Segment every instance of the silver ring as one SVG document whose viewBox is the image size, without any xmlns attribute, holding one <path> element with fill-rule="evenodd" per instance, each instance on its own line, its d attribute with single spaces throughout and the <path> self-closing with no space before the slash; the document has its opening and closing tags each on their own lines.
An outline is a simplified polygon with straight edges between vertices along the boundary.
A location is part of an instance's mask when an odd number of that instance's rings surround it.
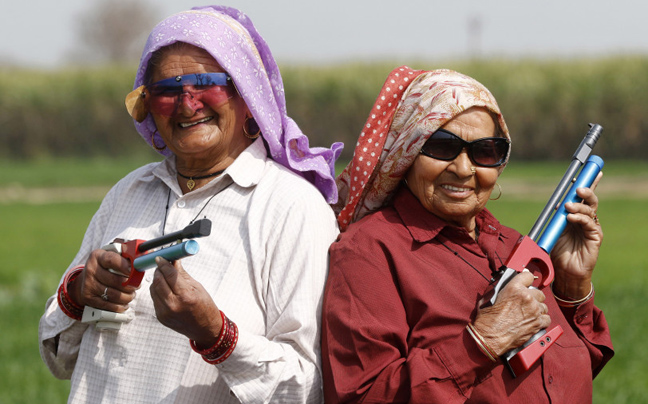
<svg viewBox="0 0 648 404">
<path fill-rule="evenodd" d="M 103 294 L 102 293 L 101 297 L 104 301 L 108 301 L 108 294 L 107 296 L 108 287 L 106 287 Z"/>
</svg>

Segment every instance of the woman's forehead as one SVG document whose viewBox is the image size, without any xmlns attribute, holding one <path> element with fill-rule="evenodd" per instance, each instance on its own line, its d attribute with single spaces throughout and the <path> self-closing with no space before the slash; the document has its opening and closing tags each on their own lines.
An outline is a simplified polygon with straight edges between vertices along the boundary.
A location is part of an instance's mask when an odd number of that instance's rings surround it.
<svg viewBox="0 0 648 404">
<path fill-rule="evenodd" d="M 492 116 L 486 108 L 480 107 L 473 107 L 459 114 L 442 126 L 443 128 L 452 132 L 468 141 L 476 138 L 487 137 L 491 137 L 495 136 L 496 126 Z"/>
<path fill-rule="evenodd" d="M 152 66 L 152 77 L 154 82 L 175 76 L 200 73 L 211 73 L 226 72 L 218 63 L 206 50 L 190 45 L 179 47 L 172 47 L 162 50 L 159 62 Z"/>
</svg>

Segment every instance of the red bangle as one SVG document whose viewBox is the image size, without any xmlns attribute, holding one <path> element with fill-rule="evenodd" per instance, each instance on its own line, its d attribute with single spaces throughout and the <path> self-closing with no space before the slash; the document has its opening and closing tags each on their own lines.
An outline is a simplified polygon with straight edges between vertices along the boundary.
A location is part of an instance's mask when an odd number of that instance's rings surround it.
<svg viewBox="0 0 648 404">
<path fill-rule="evenodd" d="M 220 312 L 222 322 L 222 326 L 216 342 L 212 347 L 202 350 L 197 347 L 194 340 L 190 340 L 190 344 L 193 350 L 202 356 L 207 363 L 214 364 L 219 364 L 226 360 L 233 352 L 238 340 L 238 329 L 236 324 L 227 318 L 221 310 Z"/>
<path fill-rule="evenodd" d="M 68 291 L 68 285 L 78 277 L 84 269 L 83 265 L 74 268 L 69 271 L 64 278 L 58 290 L 57 297 L 57 301 L 62 311 L 69 317 L 77 321 L 81 321 L 84 307 L 79 305 L 70 298 Z"/>
</svg>

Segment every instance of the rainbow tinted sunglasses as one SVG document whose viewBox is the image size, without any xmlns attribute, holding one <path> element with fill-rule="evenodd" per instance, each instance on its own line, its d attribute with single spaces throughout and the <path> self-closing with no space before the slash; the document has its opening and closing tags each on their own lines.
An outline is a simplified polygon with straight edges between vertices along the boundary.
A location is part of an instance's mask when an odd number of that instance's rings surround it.
<svg viewBox="0 0 648 404">
<path fill-rule="evenodd" d="M 186 102 L 194 109 L 201 108 L 203 103 L 213 107 L 222 105 L 236 94 L 236 89 L 228 73 L 197 73 L 167 78 L 146 86 L 141 86 L 129 94 L 126 99 L 126 104 L 130 114 L 139 122 L 143 121 L 149 112 L 165 116 L 171 116 L 175 114 L 181 102 Z"/>
</svg>

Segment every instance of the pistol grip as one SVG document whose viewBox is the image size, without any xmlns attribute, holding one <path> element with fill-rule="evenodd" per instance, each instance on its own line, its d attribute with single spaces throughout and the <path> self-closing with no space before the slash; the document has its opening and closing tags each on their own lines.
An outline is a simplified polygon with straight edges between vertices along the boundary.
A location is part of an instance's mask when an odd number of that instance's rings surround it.
<svg viewBox="0 0 648 404">
<path fill-rule="evenodd" d="M 522 236 L 506 262 L 506 268 L 502 273 L 500 280 L 494 288 L 495 293 L 488 299 L 482 307 L 494 304 L 498 293 L 516 274 L 527 269 L 533 272 L 539 271 L 543 276 L 539 287 L 548 287 L 553 280 L 554 271 L 549 254 L 537 244 L 528 236 Z M 557 326 L 548 331 L 544 329 L 539 331 L 522 346 L 505 353 L 501 358 L 510 371 L 514 378 L 528 370 L 563 333 L 561 326 Z"/>
<path fill-rule="evenodd" d="M 502 361 L 505 363 L 514 378 L 530 369 L 531 367 L 559 337 L 563 334 L 562 326 L 558 325 L 547 332 L 545 328 L 537 333 L 521 347 L 510 351 L 501 356 Z"/>
</svg>

